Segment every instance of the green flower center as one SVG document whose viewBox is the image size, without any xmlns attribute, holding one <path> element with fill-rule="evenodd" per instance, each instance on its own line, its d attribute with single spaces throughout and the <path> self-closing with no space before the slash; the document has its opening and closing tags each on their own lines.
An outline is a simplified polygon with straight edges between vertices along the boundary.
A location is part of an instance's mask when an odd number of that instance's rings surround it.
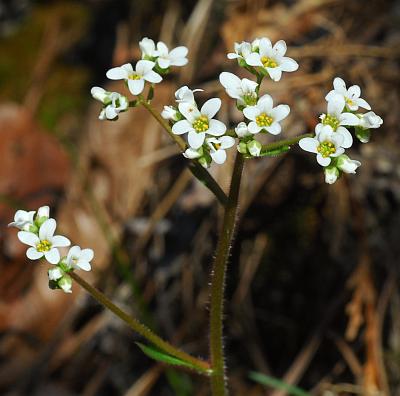
<svg viewBox="0 0 400 396">
<path fill-rule="evenodd" d="M 254 91 L 254 93 L 248 93 L 243 96 L 243 100 L 245 103 L 245 104 L 249 106 L 256 105 L 257 101 L 257 95 Z"/>
<path fill-rule="evenodd" d="M 334 131 L 339 127 L 340 123 L 340 121 L 335 117 L 329 114 L 328 114 L 323 118 L 322 123 L 323 125 L 327 125 L 331 126 Z"/>
<path fill-rule="evenodd" d="M 196 132 L 198 132 L 198 133 L 207 131 L 209 128 L 209 122 L 208 117 L 202 115 L 196 119 L 193 123 L 192 125 Z"/>
<path fill-rule="evenodd" d="M 264 113 L 261 113 L 260 115 L 256 117 L 256 122 L 259 127 L 264 127 L 269 126 L 271 125 L 273 121 L 272 117 L 271 117 Z"/>
<path fill-rule="evenodd" d="M 41 240 L 36 246 L 36 250 L 39 252 L 46 252 L 50 250 L 52 245 L 51 244 L 48 240 Z"/>
<path fill-rule="evenodd" d="M 278 66 L 278 64 L 274 59 L 264 56 L 262 58 L 261 56 L 261 61 L 264 66 L 264 67 L 269 68 L 274 68 Z"/>
<path fill-rule="evenodd" d="M 336 149 L 335 144 L 329 141 L 325 141 L 321 143 L 317 148 L 318 153 L 320 153 L 324 158 L 328 157 L 336 152 Z"/>
<path fill-rule="evenodd" d="M 136 74 L 130 74 L 128 78 L 132 80 L 140 80 L 142 77 L 140 75 Z"/>
</svg>

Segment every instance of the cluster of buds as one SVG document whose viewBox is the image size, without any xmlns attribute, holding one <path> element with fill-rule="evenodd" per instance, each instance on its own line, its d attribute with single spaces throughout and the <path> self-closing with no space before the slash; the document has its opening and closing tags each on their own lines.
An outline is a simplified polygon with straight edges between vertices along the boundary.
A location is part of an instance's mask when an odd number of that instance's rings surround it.
<svg viewBox="0 0 400 396">
<path fill-rule="evenodd" d="M 357 168 L 362 164 L 359 161 L 350 159 L 344 152 L 353 145 L 353 137 L 348 127 L 354 128 L 356 137 L 363 143 L 369 142 L 370 130 L 378 128 L 383 124 L 382 118 L 375 114 L 368 103 L 360 97 L 361 93 L 360 86 L 354 85 L 347 89 L 344 81 L 340 78 L 336 77 L 333 82 L 334 89 L 329 92 L 326 96 L 327 106 L 327 113 L 320 116 L 320 121 L 315 128 L 315 136 L 311 138 L 304 138 L 299 141 L 299 145 L 303 150 L 317 154 L 316 157 L 318 163 L 324 167 L 325 177 L 326 183 L 331 184 L 335 183 L 342 173 L 355 173 Z M 368 111 L 367 113 L 357 113 L 360 107 Z"/>
<path fill-rule="evenodd" d="M 94 256 L 93 250 L 89 249 L 82 249 L 78 246 L 72 246 L 64 257 L 61 254 L 59 248 L 65 248 L 71 245 L 70 240 L 64 236 L 58 235 L 54 235 L 57 225 L 56 220 L 50 217 L 50 210 L 48 206 L 44 206 L 35 211 L 30 211 L 18 210 L 14 217 L 14 221 L 7 226 L 11 227 L 15 227 L 19 229 L 18 238 L 21 242 L 29 246 L 26 252 L 26 256 L 32 260 L 38 260 L 43 258 L 55 267 L 48 270 L 49 282 L 49 287 L 53 289 L 61 289 L 67 293 L 71 293 L 72 279 L 68 274 L 75 269 L 81 269 L 87 271 L 91 270 L 90 262 Z"/>
</svg>

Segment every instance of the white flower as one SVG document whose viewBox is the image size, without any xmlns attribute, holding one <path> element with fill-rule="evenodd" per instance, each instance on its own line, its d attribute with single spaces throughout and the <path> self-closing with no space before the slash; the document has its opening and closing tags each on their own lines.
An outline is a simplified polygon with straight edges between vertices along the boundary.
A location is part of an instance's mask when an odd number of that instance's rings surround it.
<svg viewBox="0 0 400 396">
<path fill-rule="evenodd" d="M 256 89 L 259 84 L 246 78 L 241 79 L 232 73 L 226 72 L 222 72 L 219 77 L 220 82 L 224 87 L 227 93 L 230 97 L 238 100 L 238 105 L 255 105 L 257 100 L 257 96 Z"/>
<path fill-rule="evenodd" d="M 14 216 L 14 221 L 8 224 L 8 227 L 15 227 L 21 230 L 28 230 L 31 225 L 33 225 L 34 220 L 34 216 L 36 212 L 37 211 L 31 211 L 17 210 L 17 211 Z"/>
<path fill-rule="evenodd" d="M 65 265 L 69 268 L 77 269 L 77 268 L 81 269 L 85 271 L 90 271 L 91 269 L 90 261 L 94 258 L 94 253 L 92 249 L 82 249 L 78 246 L 74 246 L 69 249 L 68 255 L 65 260 Z"/>
<path fill-rule="evenodd" d="M 141 60 L 137 62 L 135 71 L 130 63 L 125 64 L 119 67 L 111 68 L 113 69 L 108 70 L 106 74 L 109 79 L 114 80 L 119 80 L 123 79 L 127 82 L 130 92 L 134 95 L 138 95 L 143 91 L 144 87 L 145 81 L 152 83 L 158 83 L 162 81 L 162 78 L 159 74 L 152 70 L 155 64 L 154 62 L 147 60 Z"/>
<path fill-rule="evenodd" d="M 253 52 L 252 46 L 250 43 L 242 41 L 244 42 L 240 43 L 234 43 L 234 53 L 228 53 L 227 56 L 228 59 L 242 59 L 246 60 Z"/>
<path fill-rule="evenodd" d="M 215 136 L 220 136 L 224 134 L 226 130 L 225 124 L 218 120 L 212 119 L 219 110 L 221 106 L 221 100 L 217 98 L 212 98 L 204 103 L 200 111 L 198 110 L 197 105 L 186 102 L 179 103 L 179 112 L 187 119 L 181 120 L 174 124 L 172 128 L 173 133 L 179 135 L 186 133 L 188 133 L 188 142 L 189 146 L 195 149 L 200 148 L 203 144 L 207 134 Z"/>
<path fill-rule="evenodd" d="M 223 164 L 226 160 L 227 156 L 225 150 L 232 147 L 235 143 L 235 139 L 229 136 L 223 136 L 219 138 L 207 138 L 206 143 L 210 149 L 210 153 L 212 160 L 218 164 Z"/>
<path fill-rule="evenodd" d="M 61 288 L 64 292 L 68 293 L 72 293 L 72 280 L 70 276 L 66 273 L 59 267 L 57 267 L 52 269 L 48 270 L 48 274 L 49 280 L 54 282 L 57 286 L 54 288 Z"/>
<path fill-rule="evenodd" d="M 318 124 L 316 130 L 317 135 L 321 129 L 323 125 L 329 125 L 332 129 L 334 131 L 342 135 L 344 139 L 343 140 L 342 147 L 347 148 L 351 147 L 353 142 L 353 138 L 351 134 L 345 126 L 355 126 L 359 124 L 359 118 L 354 114 L 347 112 L 343 112 L 345 105 L 345 100 L 342 95 L 334 94 L 329 98 L 327 106 L 327 113 L 320 116 L 322 123 Z"/>
<path fill-rule="evenodd" d="M 304 138 L 299 141 L 299 145 L 303 150 L 317 154 L 317 162 L 322 166 L 327 167 L 331 162 L 331 157 L 337 157 L 344 153 L 344 150 L 342 146 L 344 137 L 342 135 L 333 131 L 331 127 L 327 125 L 323 127 L 317 135 L 313 138 Z"/>
<path fill-rule="evenodd" d="M 192 90 L 187 87 L 188 86 L 184 86 L 180 88 L 175 92 L 176 103 L 180 103 L 185 102 L 190 103 L 195 105 L 194 93 L 204 91 L 201 89 L 196 89 Z"/>
<path fill-rule="evenodd" d="M 282 40 L 278 41 L 273 47 L 271 41 L 267 38 L 260 39 L 258 44 L 259 48 L 259 52 L 253 52 L 245 58 L 247 64 L 253 66 L 263 67 L 268 73 L 272 80 L 277 81 L 281 79 L 282 72 L 292 72 L 298 70 L 298 63 L 291 58 L 284 56 L 286 52 L 287 48 L 285 41 Z"/>
<path fill-rule="evenodd" d="M 361 91 L 360 87 L 357 85 L 350 86 L 347 90 L 346 84 L 342 78 L 336 77 L 333 82 L 334 90 L 332 90 L 327 94 L 325 99 L 328 101 L 336 94 L 340 95 L 344 98 L 346 106 L 352 111 L 356 111 L 360 107 L 369 110 L 371 109 L 370 105 L 366 101 L 360 97 Z"/>
<path fill-rule="evenodd" d="M 324 168 L 325 180 L 326 183 L 329 184 L 334 184 L 337 180 L 340 174 L 339 170 L 335 167 L 329 167 L 329 166 Z"/>
<path fill-rule="evenodd" d="M 359 117 L 360 117 L 359 126 L 365 129 L 375 129 L 380 127 L 383 123 L 383 119 L 372 111 L 371 111 L 364 114 L 360 114 Z"/>
<path fill-rule="evenodd" d="M 242 121 L 235 127 L 235 131 L 236 135 L 240 138 L 246 137 L 251 135 L 251 133 L 248 129 L 248 127 L 246 123 Z"/>
<path fill-rule="evenodd" d="M 287 105 L 279 105 L 273 108 L 273 100 L 271 96 L 266 94 L 260 98 L 255 106 L 248 106 L 243 111 L 245 117 L 252 121 L 248 125 L 249 133 L 256 134 L 264 130 L 274 135 L 280 134 L 281 130 L 280 121 L 287 117 L 290 111 L 290 107 Z"/>
<path fill-rule="evenodd" d="M 162 113 L 161 111 L 161 115 L 164 119 L 168 120 L 177 121 L 178 119 L 178 115 L 177 111 L 174 107 L 170 106 L 164 106 Z"/>
<path fill-rule="evenodd" d="M 156 61 L 161 69 L 166 69 L 171 66 L 183 66 L 188 63 L 188 59 L 186 58 L 188 51 L 187 47 L 183 46 L 176 47 L 170 51 L 169 50 L 165 43 L 161 42 L 157 42 L 157 55 L 158 57 Z"/>
<path fill-rule="evenodd" d="M 70 241 L 64 236 L 54 235 L 56 227 L 56 221 L 51 218 L 45 221 L 41 226 L 39 230 L 39 236 L 32 232 L 22 231 L 18 231 L 18 237 L 21 242 L 30 246 L 26 253 L 27 257 L 32 260 L 36 260 L 45 256 L 46 260 L 53 264 L 57 264 L 60 260 L 60 254 L 57 247 L 65 247 L 70 245 Z"/>
<path fill-rule="evenodd" d="M 129 107 L 129 103 L 128 99 L 124 96 L 116 92 L 109 92 L 100 87 L 92 87 L 91 92 L 92 96 L 96 99 L 103 103 L 105 106 L 100 113 L 99 118 L 101 120 L 109 119 L 110 120 L 115 119 L 119 114 L 121 112 L 125 111 Z"/>
<path fill-rule="evenodd" d="M 343 154 L 337 158 L 337 167 L 342 171 L 346 173 L 355 174 L 358 167 L 361 166 L 361 162 L 360 162 L 356 160 L 351 160 L 347 155 Z"/>
<path fill-rule="evenodd" d="M 153 40 L 146 37 L 145 37 L 139 42 L 139 46 L 142 52 L 142 59 L 145 59 L 146 57 L 151 58 L 155 58 L 157 55 L 156 48 L 155 44 Z"/>
</svg>

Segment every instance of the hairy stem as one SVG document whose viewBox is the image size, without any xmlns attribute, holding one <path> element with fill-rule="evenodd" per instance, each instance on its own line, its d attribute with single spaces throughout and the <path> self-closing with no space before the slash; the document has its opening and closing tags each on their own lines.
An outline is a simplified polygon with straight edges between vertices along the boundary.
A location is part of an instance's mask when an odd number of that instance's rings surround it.
<svg viewBox="0 0 400 396">
<path fill-rule="evenodd" d="M 216 197 L 224 207 L 227 203 L 227 196 L 216 181 L 210 174 L 197 160 L 192 160 L 188 162 L 188 166 L 193 175 L 203 183 Z M 184 140 L 179 136 L 174 134 L 170 126 L 152 106 L 149 102 L 145 100 L 141 100 L 141 103 L 151 114 L 166 131 L 179 147 L 182 151 L 186 150 L 187 146 Z"/>
<path fill-rule="evenodd" d="M 207 362 L 200 359 L 196 358 L 177 348 L 161 338 L 143 324 L 123 311 L 110 300 L 100 291 L 88 283 L 74 272 L 69 272 L 69 275 L 97 301 L 116 315 L 136 332 L 163 351 L 177 358 L 189 363 L 198 368 L 199 372 L 206 374 L 210 374 L 210 364 Z"/>
<path fill-rule="evenodd" d="M 289 139 L 283 140 L 263 145 L 262 147 L 262 151 L 264 151 L 278 149 L 285 146 L 290 146 L 296 144 L 302 139 L 308 137 L 312 137 L 315 135 L 311 133 L 306 133 L 308 134 L 303 134 Z"/>
<path fill-rule="evenodd" d="M 213 372 L 210 379 L 212 392 L 212 396 L 227 396 L 227 390 L 225 380 L 225 375 L 223 343 L 223 305 L 225 282 L 225 276 L 231 243 L 234 231 L 239 194 L 242 173 L 244 162 L 243 156 L 239 153 L 237 153 L 234 165 L 228 199 L 224 214 L 222 230 L 219 239 L 217 247 L 216 256 L 213 266 L 211 285 L 210 318 L 210 347 L 211 365 Z"/>
</svg>

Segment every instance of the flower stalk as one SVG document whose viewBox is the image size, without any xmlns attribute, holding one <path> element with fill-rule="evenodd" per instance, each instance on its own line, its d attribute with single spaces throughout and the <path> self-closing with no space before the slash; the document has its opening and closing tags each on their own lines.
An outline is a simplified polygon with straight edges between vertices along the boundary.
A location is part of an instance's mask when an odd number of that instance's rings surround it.
<svg viewBox="0 0 400 396">
<path fill-rule="evenodd" d="M 106 308 L 112 312 L 128 325 L 132 329 L 163 351 L 175 357 L 191 364 L 197 368 L 200 373 L 206 374 L 210 373 L 210 364 L 203 360 L 196 358 L 181 350 L 173 346 L 154 333 L 146 326 L 128 314 L 117 306 L 100 291 L 88 283 L 73 271 L 72 270 L 69 274 L 73 280 L 74 280 L 83 288 L 95 299 Z"/>
<path fill-rule="evenodd" d="M 225 380 L 225 367 L 223 345 L 223 305 L 226 273 L 228 258 L 235 227 L 241 179 L 244 163 L 244 157 L 238 152 L 235 159 L 228 199 L 224 214 L 222 230 L 219 239 L 212 273 L 211 286 L 210 317 L 210 347 L 211 365 L 213 372 L 211 376 L 211 387 L 213 396 L 227 396 L 227 390 Z"/>
</svg>

